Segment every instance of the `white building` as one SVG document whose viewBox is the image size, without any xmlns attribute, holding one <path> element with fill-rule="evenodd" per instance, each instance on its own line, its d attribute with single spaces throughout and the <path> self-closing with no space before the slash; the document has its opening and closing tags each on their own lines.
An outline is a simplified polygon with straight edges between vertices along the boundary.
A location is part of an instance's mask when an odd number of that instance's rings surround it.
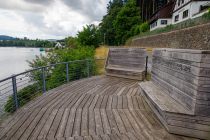
<svg viewBox="0 0 210 140">
<path fill-rule="evenodd" d="M 55 48 L 65 48 L 65 46 L 64 46 L 59 42 L 57 42 L 55 46 Z"/>
<path fill-rule="evenodd" d="M 150 24 L 150 31 L 152 31 L 156 29 L 165 27 L 168 25 L 172 24 L 176 24 L 182 22 L 186 20 L 195 18 L 199 17 L 208 12 L 208 8 L 210 8 L 210 0 L 177 0 L 174 2 L 172 1 L 170 2 L 159 10 L 154 14 L 149 22 Z"/>
<path fill-rule="evenodd" d="M 174 2 L 170 2 L 167 4 L 159 10 L 153 14 L 153 15 L 149 22 L 150 24 L 150 31 L 160 28 L 166 27 L 168 25 L 172 24 L 172 17 L 171 19 L 173 12 Z"/>
<path fill-rule="evenodd" d="M 208 8 L 210 7 L 210 0 L 177 0 L 173 11 L 172 22 L 172 24 L 176 24 L 182 22 L 186 20 L 191 19 L 202 16 L 204 13 L 208 12 Z"/>
</svg>

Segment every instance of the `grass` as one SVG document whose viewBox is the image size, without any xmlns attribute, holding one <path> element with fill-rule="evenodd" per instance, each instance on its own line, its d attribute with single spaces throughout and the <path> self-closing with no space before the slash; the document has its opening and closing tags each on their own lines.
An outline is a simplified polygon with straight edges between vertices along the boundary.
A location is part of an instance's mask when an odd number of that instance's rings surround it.
<svg viewBox="0 0 210 140">
<path fill-rule="evenodd" d="M 104 46 L 100 46 L 99 48 L 96 48 L 95 53 L 95 58 L 97 59 L 101 59 L 102 57 L 102 59 L 107 57 L 108 51 L 109 50 L 108 47 Z"/>
<path fill-rule="evenodd" d="M 99 48 L 96 48 L 95 53 L 95 58 L 98 59 L 105 59 L 103 60 L 97 60 L 96 63 L 97 71 L 99 75 L 101 75 L 105 73 L 105 69 L 104 68 L 106 60 L 108 53 L 108 49 L 109 51 L 108 47 L 104 46 L 100 46 Z"/>
</svg>

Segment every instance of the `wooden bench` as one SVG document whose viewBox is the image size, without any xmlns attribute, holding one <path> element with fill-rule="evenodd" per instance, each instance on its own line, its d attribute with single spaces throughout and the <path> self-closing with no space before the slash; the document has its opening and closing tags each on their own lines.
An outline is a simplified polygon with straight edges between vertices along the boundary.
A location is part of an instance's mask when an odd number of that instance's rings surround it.
<svg viewBox="0 0 210 140">
<path fill-rule="evenodd" d="M 140 83 L 140 88 L 142 95 L 147 102 L 165 127 L 169 132 L 177 134 L 182 135 L 204 139 L 210 139 L 210 51 L 192 50 L 170 49 L 155 49 L 153 53 L 152 76 L 152 81 Z"/>
<path fill-rule="evenodd" d="M 129 79 L 144 80 L 145 74 L 146 56 L 146 50 L 141 48 L 110 48 L 109 50 L 108 57 L 106 63 L 105 70 L 106 68 L 106 75 L 118 77 L 128 78 Z"/>
</svg>

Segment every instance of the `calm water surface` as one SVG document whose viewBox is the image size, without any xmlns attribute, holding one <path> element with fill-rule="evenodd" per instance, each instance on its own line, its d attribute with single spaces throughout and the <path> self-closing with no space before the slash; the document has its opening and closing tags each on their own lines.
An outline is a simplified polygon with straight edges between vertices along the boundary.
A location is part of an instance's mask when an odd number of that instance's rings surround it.
<svg viewBox="0 0 210 140">
<path fill-rule="evenodd" d="M 36 55 L 41 55 L 41 54 L 45 55 L 45 52 L 40 52 L 40 49 L 38 48 L 27 48 L 5 47 L 0 47 L 0 80 L 2 79 L 18 73 L 23 72 L 26 70 L 30 69 L 29 64 L 28 66 L 27 60 L 29 60 L 29 61 L 34 59 Z"/>
</svg>

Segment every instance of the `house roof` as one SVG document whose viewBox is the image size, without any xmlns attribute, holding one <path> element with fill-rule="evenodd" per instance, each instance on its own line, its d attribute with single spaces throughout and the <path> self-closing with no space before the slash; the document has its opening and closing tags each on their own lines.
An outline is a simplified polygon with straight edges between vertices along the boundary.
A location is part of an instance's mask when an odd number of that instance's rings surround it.
<svg viewBox="0 0 210 140">
<path fill-rule="evenodd" d="M 149 21 L 149 23 L 151 23 L 161 18 L 171 18 L 173 13 L 174 5 L 175 7 L 175 3 L 176 2 L 172 1 L 170 2 L 157 11 L 153 14 Z"/>
</svg>

